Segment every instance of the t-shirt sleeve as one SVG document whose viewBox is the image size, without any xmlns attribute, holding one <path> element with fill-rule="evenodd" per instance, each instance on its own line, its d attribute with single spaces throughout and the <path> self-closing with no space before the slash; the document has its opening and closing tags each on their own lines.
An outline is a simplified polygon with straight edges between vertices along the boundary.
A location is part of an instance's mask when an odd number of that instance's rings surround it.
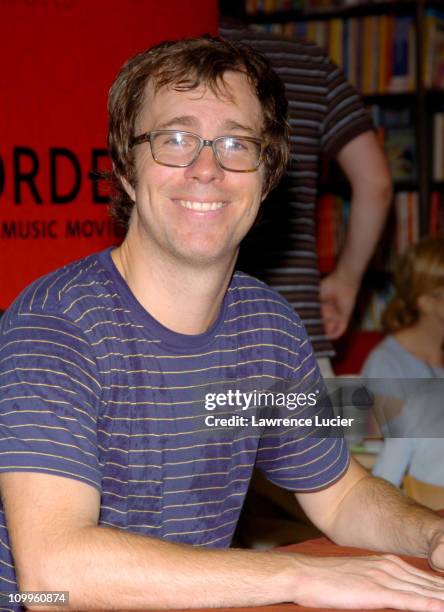
<svg viewBox="0 0 444 612">
<path fill-rule="evenodd" d="M 359 94 L 346 80 L 342 70 L 332 62 L 329 58 L 325 57 L 325 67 L 327 71 L 327 106 L 324 120 L 322 124 L 321 145 L 325 154 L 334 158 L 346 144 L 361 134 L 374 129 L 373 122 Z"/>
<path fill-rule="evenodd" d="M 319 490 L 329 486 L 342 477 L 348 468 L 350 458 L 348 448 L 341 429 L 337 427 L 328 425 L 328 420 L 335 416 L 333 408 L 310 343 L 303 326 L 299 323 L 301 337 L 297 348 L 291 380 L 286 381 L 288 386 L 287 399 L 292 399 L 296 407 L 289 412 L 285 406 L 278 411 L 281 417 L 311 419 L 312 424 L 307 426 L 271 427 L 265 430 L 259 442 L 256 465 L 270 481 L 279 486 L 297 492 L 305 492 Z M 297 398 L 298 393 L 303 400 L 302 404 Z M 305 402 L 305 397 L 312 400 Z"/>
<path fill-rule="evenodd" d="M 73 478 L 91 485 L 100 490 L 101 482 L 97 450 L 97 417 L 100 398 L 100 386 L 97 376 L 97 368 L 88 343 L 77 326 L 57 313 L 37 312 L 14 307 L 3 316 L 0 327 L 0 472 L 40 472 Z"/>
</svg>

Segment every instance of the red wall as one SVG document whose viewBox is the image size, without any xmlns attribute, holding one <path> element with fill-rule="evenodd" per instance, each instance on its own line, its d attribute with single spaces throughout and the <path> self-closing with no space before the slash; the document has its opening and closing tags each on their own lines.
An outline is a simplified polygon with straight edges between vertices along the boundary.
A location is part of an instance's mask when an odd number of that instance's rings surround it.
<svg viewBox="0 0 444 612">
<path fill-rule="evenodd" d="M 108 89 L 123 61 L 135 53 L 162 40 L 217 31 L 217 0 L 53 0 L 0 0 L 0 304 L 0 308 L 6 308 L 21 289 L 37 277 L 67 262 L 102 248 L 117 241 L 107 216 L 105 203 L 101 202 L 106 193 L 103 182 L 94 190 L 90 175 L 94 166 L 103 169 L 107 166 L 104 150 L 106 146 L 106 105 Z"/>
</svg>

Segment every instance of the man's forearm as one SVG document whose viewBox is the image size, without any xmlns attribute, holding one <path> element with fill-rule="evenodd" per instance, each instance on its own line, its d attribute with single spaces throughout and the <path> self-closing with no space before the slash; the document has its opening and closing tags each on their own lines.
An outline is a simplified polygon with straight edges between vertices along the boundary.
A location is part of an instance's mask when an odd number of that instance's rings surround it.
<svg viewBox="0 0 444 612">
<path fill-rule="evenodd" d="M 336 542 L 343 545 L 349 545 L 399 554 L 428 557 L 431 543 L 437 531 L 443 530 L 443 519 L 432 511 L 417 504 L 388 482 L 372 476 L 367 476 L 358 481 L 343 499 L 336 513 L 336 517 L 327 534 Z"/>
<path fill-rule="evenodd" d="M 64 590 L 70 592 L 70 609 L 126 609 L 220 607 L 265 605 L 278 602 L 295 600 L 294 583 L 291 576 L 292 559 L 290 555 L 237 550 L 224 550 L 206 549 L 172 543 L 110 528 L 95 526 L 78 530 L 54 544 L 46 551 L 39 579 L 35 573 L 32 581 L 19 581 L 19 589 L 24 590 Z"/>
</svg>

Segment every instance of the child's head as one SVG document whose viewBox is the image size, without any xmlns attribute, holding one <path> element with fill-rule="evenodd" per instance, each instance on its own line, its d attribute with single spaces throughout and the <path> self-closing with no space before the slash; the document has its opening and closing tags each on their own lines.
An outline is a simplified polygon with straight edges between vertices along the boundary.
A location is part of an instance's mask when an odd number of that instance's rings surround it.
<svg viewBox="0 0 444 612">
<path fill-rule="evenodd" d="M 382 316 L 382 325 L 387 333 L 392 333 L 417 323 L 421 316 L 441 312 L 444 322 L 444 237 L 425 238 L 411 247 L 397 262 L 394 279 L 395 293 Z"/>
</svg>

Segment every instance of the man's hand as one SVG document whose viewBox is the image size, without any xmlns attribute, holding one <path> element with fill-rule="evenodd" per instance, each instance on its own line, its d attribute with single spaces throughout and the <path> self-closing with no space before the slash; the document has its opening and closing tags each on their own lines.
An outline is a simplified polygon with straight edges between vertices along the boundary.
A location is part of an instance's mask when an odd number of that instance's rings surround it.
<svg viewBox="0 0 444 612">
<path fill-rule="evenodd" d="M 322 558 L 299 556 L 298 581 L 295 603 L 310 607 L 350 609 L 372 609 L 389 608 L 413 611 L 444 611 L 444 578 L 419 570 L 393 555 L 363 557 L 340 557 Z"/>
<path fill-rule="evenodd" d="M 320 294 L 321 310 L 325 331 L 328 338 L 333 340 L 341 337 L 347 328 L 354 306 L 359 284 L 352 280 L 347 280 L 334 272 L 322 280 L 320 284 Z"/>
<path fill-rule="evenodd" d="M 443 525 L 441 529 L 437 531 L 431 542 L 428 558 L 430 566 L 434 569 L 438 571 L 444 571 L 444 519 L 443 521 Z"/>
</svg>

